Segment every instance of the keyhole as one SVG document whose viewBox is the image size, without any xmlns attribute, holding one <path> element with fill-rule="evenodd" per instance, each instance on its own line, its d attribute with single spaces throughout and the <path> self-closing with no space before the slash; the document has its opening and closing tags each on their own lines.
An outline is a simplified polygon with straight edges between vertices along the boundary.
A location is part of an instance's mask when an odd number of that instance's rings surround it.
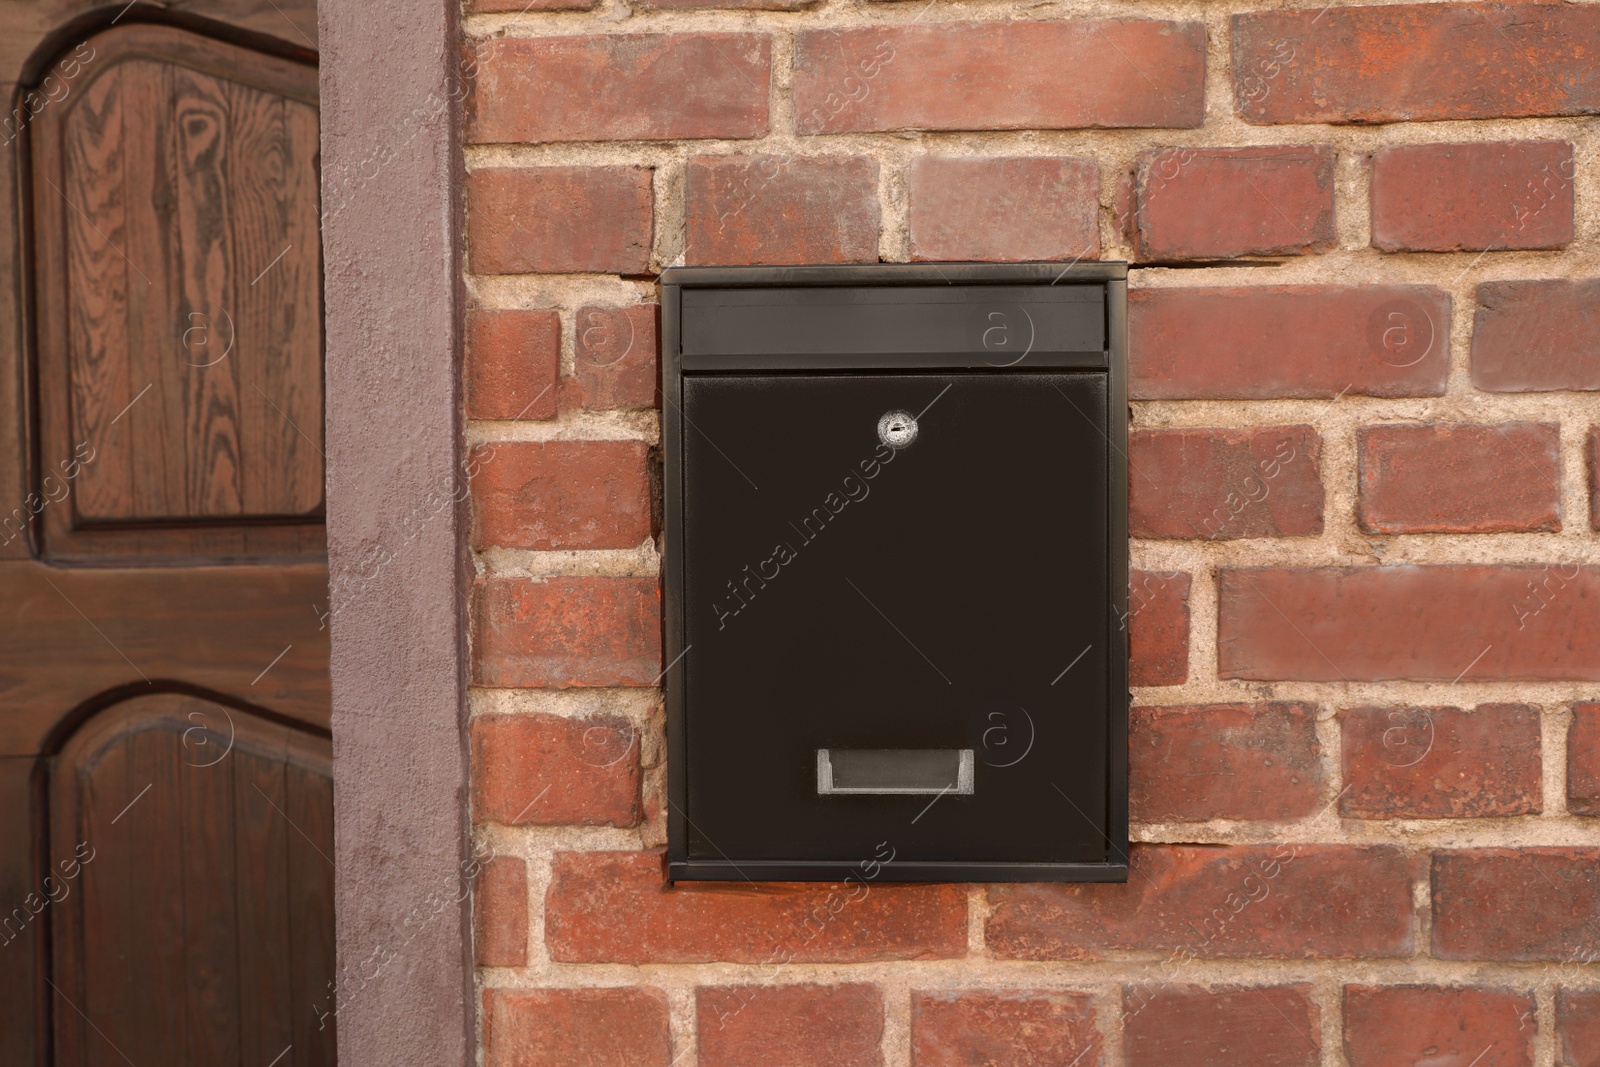
<svg viewBox="0 0 1600 1067">
<path fill-rule="evenodd" d="M 878 420 L 877 429 L 879 439 L 884 444 L 897 450 L 907 447 L 916 440 L 918 433 L 918 425 L 915 417 L 904 411 L 895 410 L 886 413 Z"/>
</svg>

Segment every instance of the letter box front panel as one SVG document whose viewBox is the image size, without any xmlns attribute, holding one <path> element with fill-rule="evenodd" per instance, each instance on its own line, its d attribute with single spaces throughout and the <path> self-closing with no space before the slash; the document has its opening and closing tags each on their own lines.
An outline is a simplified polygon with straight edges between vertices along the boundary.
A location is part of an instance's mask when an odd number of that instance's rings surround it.
<svg viewBox="0 0 1600 1067">
<path fill-rule="evenodd" d="M 1126 581 L 1116 476 L 1125 469 L 1110 417 L 1120 385 L 1107 365 L 906 368 L 899 352 L 889 370 L 752 369 L 686 371 L 668 354 L 668 530 L 669 722 L 673 877 L 837 878 L 894 849 L 880 879 L 1048 878 L 1117 879 L 1126 871 L 1125 767 L 1111 752 L 1126 743 L 1125 645 L 1114 583 Z"/>
</svg>

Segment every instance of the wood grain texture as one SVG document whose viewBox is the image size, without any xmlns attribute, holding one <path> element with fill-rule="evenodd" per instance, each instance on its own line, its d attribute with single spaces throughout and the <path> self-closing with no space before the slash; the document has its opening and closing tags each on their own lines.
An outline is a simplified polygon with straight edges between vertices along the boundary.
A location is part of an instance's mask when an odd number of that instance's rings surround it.
<svg viewBox="0 0 1600 1067">
<path fill-rule="evenodd" d="M 44 930 L 29 906 L 28 895 L 38 891 L 35 855 L 29 848 L 7 847 L 0 850 L 0 912 L 0 988 L 7 991 L 6 1007 L 0 1014 L 0 1067 L 38 1067 L 44 1044 L 41 1036 L 47 999 L 55 994 L 36 977 L 43 959 Z M 0 843 L 28 843 L 34 838 L 34 795 L 31 781 L 35 760 L 25 757 L 0 758 Z"/>
<path fill-rule="evenodd" d="M 296 1063 L 308 1067 L 334 1067 L 337 1048 L 336 1005 L 330 983 L 336 980 L 335 959 L 333 793 L 331 778 L 301 766 L 288 769 L 286 815 L 305 832 L 293 835 L 287 844 L 291 909 L 291 980 L 295 1012 L 292 1018 Z M 356 987 L 346 986 L 341 992 L 346 997 L 354 995 Z"/>
<path fill-rule="evenodd" d="M 0 715 L 0 755 L 34 754 L 63 714 L 97 694 L 148 679 L 171 679 L 223 693 L 323 729 L 329 718 L 328 644 L 326 567 L 317 564 L 238 568 L 53 568 L 38 562 L 0 562 L 0 590 L 4 591 L 7 611 L 0 612 L 0 693 L 4 693 L 5 713 Z"/>
<path fill-rule="evenodd" d="M 240 1045 L 249 1048 L 282 1048 L 293 1044 L 293 1016 L 306 1010 L 306 1002 L 294 998 L 290 955 L 272 949 L 291 940 L 291 899 L 278 889 L 288 880 L 287 838 L 294 832 L 276 810 L 285 807 L 287 768 L 283 762 L 241 751 L 234 772 L 234 801 L 239 909 L 261 928 L 261 936 L 239 942 L 239 973 L 256 977 L 239 1000 Z"/>
<path fill-rule="evenodd" d="M 332 917 L 332 879 L 300 859 L 311 843 L 332 840 L 331 749 L 326 739 L 193 696 L 165 693 L 136 697 L 104 709 L 83 725 L 51 763 L 51 866 L 64 872 L 81 863 L 73 888 L 52 907 L 64 934 L 54 948 L 58 1066 L 127 1063 L 270 1064 L 315 1013 L 295 983 L 313 976 L 323 985 L 334 975 L 331 947 L 303 928 Z M 321 1065 L 313 1042 L 296 1040 L 278 1064 Z"/>
<path fill-rule="evenodd" d="M 40 478 L 55 477 L 54 497 L 41 516 L 45 555 L 62 560 L 154 555 L 233 560 L 320 551 L 323 490 L 321 288 L 314 69 L 168 27 L 141 25 L 114 29 L 91 39 L 96 52 L 76 94 L 41 112 L 30 128 L 34 151 L 33 221 L 40 393 Z"/>
</svg>

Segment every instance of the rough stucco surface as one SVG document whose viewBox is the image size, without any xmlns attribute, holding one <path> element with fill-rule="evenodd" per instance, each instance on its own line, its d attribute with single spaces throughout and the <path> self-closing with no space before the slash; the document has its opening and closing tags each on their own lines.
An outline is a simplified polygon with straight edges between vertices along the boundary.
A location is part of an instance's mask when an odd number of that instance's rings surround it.
<svg viewBox="0 0 1600 1067">
<path fill-rule="evenodd" d="M 339 982 L 339 1060 L 345 1067 L 464 1064 L 472 1060 L 463 861 L 468 841 L 464 816 L 465 760 L 461 729 L 463 685 L 458 603 L 462 560 L 457 483 L 458 175 L 457 95 L 453 90 L 458 7 L 448 0 L 393 0 L 382 5 L 329 0 L 320 6 L 324 241 L 326 291 L 328 536 L 330 560 Z"/>
</svg>

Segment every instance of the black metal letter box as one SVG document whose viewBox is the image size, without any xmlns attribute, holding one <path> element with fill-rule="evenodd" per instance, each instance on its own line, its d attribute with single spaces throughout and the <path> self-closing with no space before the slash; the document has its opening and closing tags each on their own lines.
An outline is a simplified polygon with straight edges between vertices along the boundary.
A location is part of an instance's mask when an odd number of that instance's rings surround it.
<svg viewBox="0 0 1600 1067">
<path fill-rule="evenodd" d="M 670 269 L 661 276 L 664 418 L 665 616 L 670 876 L 676 879 L 1125 880 L 1127 873 L 1127 579 L 1125 333 L 1126 265 L 1097 263 Z"/>
</svg>

